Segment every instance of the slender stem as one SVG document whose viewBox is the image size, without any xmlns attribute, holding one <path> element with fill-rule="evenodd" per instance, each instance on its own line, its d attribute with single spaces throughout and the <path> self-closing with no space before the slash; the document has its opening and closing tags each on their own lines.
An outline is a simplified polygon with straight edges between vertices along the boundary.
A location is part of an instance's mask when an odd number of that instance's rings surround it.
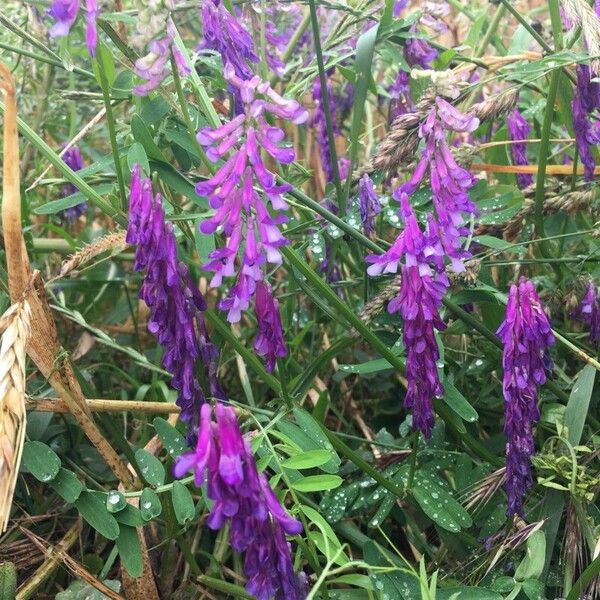
<svg viewBox="0 0 600 600">
<path fill-rule="evenodd" d="M 116 132 L 115 123 L 108 82 L 104 68 L 104 61 L 99 59 L 97 61 L 98 72 L 105 106 L 109 135 L 113 157 L 120 195 L 120 208 L 123 209 L 126 205 L 126 190 L 119 153 L 116 136 Z M 100 51 L 98 57 L 102 56 Z"/>
<path fill-rule="evenodd" d="M 506 10 L 506 6 L 502 4 L 503 5 L 499 5 L 487 29 L 481 42 L 474 55 L 477 59 L 483 56 L 491 40 L 492 36 L 494 36 L 502 18 Z"/>
<path fill-rule="evenodd" d="M 311 22 L 312 26 L 321 90 L 321 99 L 323 110 L 325 116 L 330 159 L 340 215 L 343 217 L 346 210 L 345 202 L 339 172 L 335 140 L 329 102 L 327 81 L 327 77 L 324 66 L 320 37 L 320 33 L 316 8 L 314 0 L 309 0 Z"/>
<path fill-rule="evenodd" d="M 171 51 L 171 66 L 177 95 L 183 118 L 189 133 L 193 140 L 201 160 L 211 173 L 215 172 L 215 166 L 208 158 L 203 148 L 199 143 L 196 136 L 196 130 L 191 119 L 187 106 L 187 102 L 184 94 L 180 74 L 173 54 Z"/>
</svg>

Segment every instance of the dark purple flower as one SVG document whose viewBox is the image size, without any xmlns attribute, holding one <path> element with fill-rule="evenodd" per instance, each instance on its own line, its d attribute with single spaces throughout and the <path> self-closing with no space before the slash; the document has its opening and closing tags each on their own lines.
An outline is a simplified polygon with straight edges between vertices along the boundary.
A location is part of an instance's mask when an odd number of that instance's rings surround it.
<svg viewBox="0 0 600 600">
<path fill-rule="evenodd" d="M 378 196 L 374 189 L 373 183 L 369 175 L 365 173 L 359 181 L 359 211 L 365 235 L 370 236 L 374 231 L 374 219 L 381 211 L 381 204 Z"/>
<path fill-rule="evenodd" d="M 266 60 L 269 67 L 274 73 L 281 77 L 284 73 L 286 65 L 283 60 L 283 56 L 289 42 L 302 19 L 302 9 L 294 4 L 282 5 L 279 3 L 275 2 L 268 4 L 266 9 L 267 15 L 265 26 L 265 39 L 267 43 L 266 52 Z M 296 48 L 298 51 L 299 43 Z"/>
<path fill-rule="evenodd" d="M 600 131 L 596 122 L 592 122 L 592 116 L 597 116 L 597 111 L 600 107 L 600 83 L 591 80 L 595 76 L 587 65 L 580 64 L 576 68 L 577 80 L 572 103 L 573 124 L 579 157 L 584 167 L 584 175 L 586 180 L 590 181 L 594 179 L 595 161 L 592 151 L 592 146 L 600 144 Z"/>
<path fill-rule="evenodd" d="M 92 57 L 95 57 L 98 38 L 97 33 L 97 26 L 96 22 L 99 12 L 97 4 L 97 0 L 86 0 L 86 44 L 89 52 Z"/>
<path fill-rule="evenodd" d="M 411 111 L 415 108 L 411 96 L 409 82 L 409 73 L 400 69 L 394 82 L 388 89 L 391 97 L 390 106 L 390 113 L 389 118 L 391 123 L 400 115 Z"/>
<path fill-rule="evenodd" d="M 600 343 L 600 292 L 591 280 L 586 291 L 586 292 L 579 305 L 573 314 L 574 317 L 582 319 L 590 326 L 589 341 L 594 344 Z"/>
<path fill-rule="evenodd" d="M 411 38 L 406 41 L 404 49 L 404 56 L 407 62 L 411 67 L 418 66 L 424 69 L 429 69 L 433 60 L 437 57 L 438 53 L 436 49 L 431 46 L 426 40 L 419 38 Z M 409 28 L 411 32 L 417 32 L 416 24 Z"/>
<path fill-rule="evenodd" d="M 259 600 L 300 600 L 304 597 L 300 580 L 294 572 L 290 546 L 284 535 L 296 535 L 302 532 L 302 524 L 289 515 L 277 499 L 263 473 L 259 473 L 249 444 L 243 437 L 233 408 L 218 403 L 214 410 L 216 422 L 209 404 L 202 405 L 198 439 L 195 451 L 179 456 L 174 467 L 174 475 L 180 478 L 190 471 L 194 473 L 196 486 L 201 487 L 206 481 L 208 498 L 213 502 L 208 521 L 209 528 L 219 529 L 229 522 L 231 534 L 231 546 L 238 552 L 245 552 L 244 571 L 247 578 L 246 590 Z"/>
<path fill-rule="evenodd" d="M 210 49 L 219 53 L 224 65 L 229 64 L 233 67 L 235 75 L 242 79 L 249 79 L 253 76 L 253 72 L 247 62 L 258 63 L 258 58 L 254 51 L 254 47 L 252 37 L 235 16 L 231 14 L 220 0 L 201 0 L 201 13 L 203 32 L 203 39 L 198 49 Z"/>
<path fill-rule="evenodd" d="M 205 401 L 205 395 L 198 382 L 197 367 L 203 367 L 209 381 L 211 395 L 221 399 L 225 398 L 216 378 L 216 360 L 219 354 L 208 338 L 202 312 L 207 308 L 204 299 L 193 283 L 186 266 L 178 261 L 175 236 L 171 222 L 166 223 L 160 194 L 153 195 L 151 180 L 142 177 L 140 167 L 136 164 L 132 174 L 129 211 L 129 225 L 127 233 L 127 243 L 136 245 L 134 270 L 144 272 L 144 279 L 139 295 L 150 309 L 148 328 L 164 349 L 163 366 L 172 374 L 171 385 L 177 392 L 177 403 L 181 408 L 181 419 L 189 425 L 188 439 L 194 440 L 201 406 Z"/>
<path fill-rule="evenodd" d="M 228 321 L 238 322 L 242 312 L 248 308 L 258 282 L 264 279 L 264 268 L 267 263 L 280 264 L 282 260 L 279 248 L 287 243 L 278 226 L 287 220 L 283 214 L 272 215 L 268 208 L 268 203 L 276 212 L 288 208 L 282 194 L 289 192 L 289 187 L 276 185 L 275 177 L 266 167 L 263 161 L 261 150 L 280 163 L 288 164 L 296 158 L 293 148 L 279 145 L 285 137 L 282 128 L 269 124 L 265 118 L 266 113 L 297 124 L 305 122 L 308 114 L 298 102 L 284 98 L 256 76 L 246 82 L 235 74 L 234 66 L 227 64 L 224 74 L 229 84 L 238 91 L 244 111 L 228 123 L 214 129 L 207 128 L 200 130 L 197 137 L 200 144 L 205 147 L 208 158 L 215 163 L 232 152 L 211 179 L 196 184 L 196 193 L 206 197 L 215 214 L 200 225 L 200 232 L 210 234 L 221 228 L 226 238 L 226 244 L 209 254 L 210 261 L 203 268 L 215 272 L 210 285 L 216 287 L 221 285 L 224 277 L 238 277 L 226 299 L 221 302 L 220 308 L 228 311 Z M 238 255 L 242 261 L 240 267 L 236 267 Z"/>
<path fill-rule="evenodd" d="M 73 146 L 64 153 L 63 158 L 64 162 L 75 172 L 84 168 L 83 158 L 78 147 Z M 84 201 L 76 205 L 64 210 L 58 215 L 70 223 L 75 222 L 80 216 L 84 214 L 87 207 L 87 202 Z M 63 197 L 66 197 L 75 194 L 78 190 L 73 184 L 69 183 L 63 187 L 62 192 Z"/>
<path fill-rule="evenodd" d="M 312 118 L 311 124 L 316 130 L 316 142 L 318 146 L 321 160 L 321 165 L 327 182 L 333 181 L 333 167 L 331 153 L 327 131 L 326 119 L 322 101 L 321 84 L 320 78 L 318 75 L 314 81 L 312 92 L 312 96 L 315 103 L 315 107 Z M 332 87 L 329 78 L 333 72 L 331 69 L 327 74 L 327 97 L 331 118 L 333 134 L 338 136 L 340 132 L 336 105 Z"/>
<path fill-rule="evenodd" d="M 272 372 L 277 358 L 284 358 L 287 354 L 287 350 L 284 337 L 278 301 L 273 295 L 272 289 L 268 283 L 261 281 L 256 283 L 255 302 L 255 310 L 258 328 L 258 332 L 254 344 L 254 348 L 258 355 L 266 357 L 265 365 L 268 372 Z"/>
<path fill-rule="evenodd" d="M 538 387 L 546 382 L 547 373 L 553 365 L 547 349 L 555 343 L 551 327 L 532 282 L 522 277 L 517 285 L 512 285 L 509 294 L 505 320 L 497 332 L 503 343 L 503 385 L 505 421 L 504 432 L 507 439 L 506 448 L 506 490 L 508 497 L 508 516 L 521 515 L 525 494 L 533 483 L 530 458 L 535 451 L 533 432 L 533 425 L 540 418 L 537 403 Z"/>
<path fill-rule="evenodd" d="M 50 37 L 62 37 L 68 34 L 78 15 L 80 8 L 80 0 L 53 0 L 53 1 L 47 13 L 56 21 L 49 31 Z"/>
<path fill-rule="evenodd" d="M 509 115 L 507 119 L 507 127 L 509 135 L 509 139 L 515 142 L 521 142 L 511 144 L 511 154 L 515 165 L 528 165 L 527 152 L 527 144 L 521 141 L 527 139 L 531 130 L 530 125 L 516 107 Z M 533 184 L 533 175 L 529 174 L 518 174 L 517 179 L 520 187 L 524 188 Z"/>
</svg>

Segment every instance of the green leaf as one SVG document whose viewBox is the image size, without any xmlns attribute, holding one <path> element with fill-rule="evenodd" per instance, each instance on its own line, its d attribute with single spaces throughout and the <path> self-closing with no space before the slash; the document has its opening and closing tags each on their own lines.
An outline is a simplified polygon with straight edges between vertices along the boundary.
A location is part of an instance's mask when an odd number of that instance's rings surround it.
<svg viewBox="0 0 600 600">
<path fill-rule="evenodd" d="M 183 437 L 178 430 L 161 417 L 156 417 L 153 421 L 154 428 L 170 456 L 174 458 L 184 453 L 188 449 Z"/>
<path fill-rule="evenodd" d="M 158 160 L 152 160 L 153 158 L 149 154 L 151 170 L 156 171 L 159 175 L 161 180 L 165 183 L 175 192 L 183 195 L 203 208 L 207 208 L 208 204 L 206 199 L 201 197 L 196 194 L 194 184 L 176 170 L 170 165 Z"/>
<path fill-rule="evenodd" d="M 522 585 L 522 589 L 526 596 L 531 600 L 544 600 L 545 596 L 545 588 L 544 584 L 540 581 L 536 579 L 529 579 L 524 581 Z"/>
<path fill-rule="evenodd" d="M 379 29 L 379 25 L 375 25 L 370 29 L 359 37 L 356 47 L 355 74 L 354 91 L 355 89 L 350 136 L 350 150 L 349 154 L 350 158 L 351 168 L 353 168 L 357 160 L 359 149 L 359 138 L 362 130 L 364 109 L 368 88 L 372 78 L 372 67 L 374 51 Z"/>
<path fill-rule="evenodd" d="M 142 518 L 146 521 L 148 521 L 160 515 L 162 511 L 162 506 L 158 495 L 152 488 L 144 488 L 140 500 L 140 509 Z"/>
<path fill-rule="evenodd" d="M 22 458 L 22 463 L 30 473 L 40 481 L 48 483 L 53 480 L 58 474 L 61 467 L 61 461 L 57 454 L 47 445 L 39 441 L 33 441 L 24 443 Z"/>
<path fill-rule="evenodd" d="M 209 253 L 215 249 L 215 238 L 213 234 L 205 234 L 200 231 L 200 225 L 206 218 L 198 218 L 195 224 L 194 233 L 196 250 L 198 253 L 201 264 L 207 262 Z"/>
<path fill-rule="evenodd" d="M 297 407 L 293 411 L 295 419 L 303 434 L 309 438 L 310 442 L 309 447 L 303 447 L 303 450 L 308 450 L 321 448 L 330 452 L 331 456 L 330 460 L 322 466 L 322 470 L 331 473 L 337 473 L 341 464 L 341 460 L 333 448 L 331 444 L 323 432 L 320 425 L 311 414 L 301 408 Z M 301 446 L 300 442 L 292 437 Z"/>
<path fill-rule="evenodd" d="M 134 114 L 131 118 L 131 129 L 134 139 L 142 145 L 149 159 L 152 159 L 163 163 L 167 162 L 160 149 L 156 144 L 148 128 L 139 114 Z"/>
<path fill-rule="evenodd" d="M 138 163 L 142 168 L 143 172 L 147 177 L 150 176 L 150 167 L 147 155 L 142 144 L 138 142 L 134 142 L 129 149 L 127 155 L 127 162 L 129 170 L 132 171 L 134 166 Z"/>
<path fill-rule="evenodd" d="M 374 567 L 385 567 L 386 571 L 378 570 L 370 570 L 369 574 L 379 599 L 386 596 L 391 600 L 415 600 L 421 598 L 419 582 L 415 575 L 407 570 L 398 558 L 372 541 L 367 541 L 363 547 L 363 555 L 365 562 Z"/>
<path fill-rule="evenodd" d="M 570 395 L 565 412 L 564 423 L 568 430 L 568 440 L 573 445 L 577 445 L 580 443 L 594 386 L 596 370 L 593 366 L 588 364 L 582 370 L 579 374 Z"/>
<path fill-rule="evenodd" d="M 299 469 L 299 470 L 313 468 L 321 466 L 327 463 L 332 457 L 332 452 L 326 450 L 322 450 L 314 450 L 303 452 L 300 454 L 293 456 L 285 460 L 282 464 L 283 467 L 289 469 Z"/>
<path fill-rule="evenodd" d="M 527 540 L 526 554 L 516 569 L 514 577 L 516 581 L 522 582 L 529 579 L 535 579 L 541 575 L 544 567 L 546 547 L 546 537 L 542 530 L 535 531 Z"/>
<path fill-rule="evenodd" d="M 120 528 L 120 532 L 116 542 L 117 548 L 122 562 L 130 576 L 136 578 L 141 576 L 143 571 L 143 562 L 141 548 L 137 530 L 133 527 L 122 525 Z"/>
<path fill-rule="evenodd" d="M 86 195 L 81 192 L 77 192 L 66 197 L 56 200 L 48 202 L 36 208 L 33 212 L 38 215 L 54 214 L 71 207 L 75 206 L 86 201 Z M 101 184 L 93 187 L 92 189 L 101 196 L 109 194 L 114 188 L 114 184 L 111 183 L 107 184 Z"/>
<path fill-rule="evenodd" d="M 172 503 L 176 518 L 178 523 L 183 525 L 189 522 L 194 518 L 195 510 L 193 499 L 190 492 L 185 485 L 178 481 L 173 482 L 172 495 Z"/>
<path fill-rule="evenodd" d="M 119 534 L 119 526 L 113 515 L 107 511 L 105 504 L 101 498 L 105 495 L 87 491 L 83 491 L 75 503 L 75 506 L 83 518 L 99 533 L 108 539 L 115 540 Z"/>
<path fill-rule="evenodd" d="M 122 510 L 127 506 L 127 502 L 125 498 L 122 493 L 116 490 L 111 490 L 106 496 L 106 507 L 109 512 L 114 513 L 118 512 Z"/>
<path fill-rule="evenodd" d="M 503 600 L 503 596 L 497 592 L 485 589 L 481 587 L 450 587 L 452 588 L 438 589 L 436 591 L 435 600 Z"/>
<path fill-rule="evenodd" d="M 498 250 L 506 250 L 512 247 L 512 244 L 500 238 L 495 237 L 490 235 L 482 235 L 473 237 L 473 241 L 490 248 Z"/>
<path fill-rule="evenodd" d="M 10 600 L 17 597 L 16 595 L 17 581 L 17 572 L 14 563 L 10 562 L 0 563 L 0 598 Z"/>
<path fill-rule="evenodd" d="M 107 596 L 101 592 L 95 589 L 92 585 L 85 581 L 78 579 L 70 584 L 66 590 L 56 594 L 55 600 L 106 600 Z M 103 583 L 109 588 L 118 593 L 120 590 L 121 582 L 116 580 L 103 580 Z"/>
<path fill-rule="evenodd" d="M 145 523 L 144 519 L 142 518 L 140 510 L 134 505 L 127 503 L 124 509 L 114 515 L 118 523 L 133 527 L 142 527 Z"/>
<path fill-rule="evenodd" d="M 113 99 L 127 99 L 132 95 L 133 85 L 133 71 L 127 70 L 118 73 L 112 85 L 110 94 Z"/>
<path fill-rule="evenodd" d="M 440 485 L 434 482 L 431 475 L 422 476 L 418 471 L 415 477 L 412 493 L 415 499 L 425 514 L 439 526 L 448 531 L 457 532 L 466 527 L 470 527 L 472 523 L 471 517 L 461 504 L 456 501 L 449 492 Z"/>
<path fill-rule="evenodd" d="M 313 492 L 330 490 L 338 487 L 343 483 L 343 479 L 336 475 L 331 475 L 317 475 L 305 477 L 293 483 L 292 482 L 292 487 L 298 491 L 305 492 Z"/>
<path fill-rule="evenodd" d="M 458 415 L 464 420 L 468 422 L 474 422 L 478 420 L 478 414 L 476 411 L 463 395 L 453 384 L 446 380 L 444 382 L 444 394 L 443 398 L 445 403 Z"/>
<path fill-rule="evenodd" d="M 143 478 L 151 485 L 159 486 L 163 484 L 165 479 L 165 469 L 162 463 L 154 455 L 143 449 L 138 449 L 135 453 L 135 459 L 140 467 Z"/>
<path fill-rule="evenodd" d="M 54 479 L 50 483 L 50 485 L 66 502 L 73 503 L 77 500 L 84 488 L 83 484 L 79 480 L 73 472 L 64 468 L 60 468 L 58 473 Z"/>
</svg>

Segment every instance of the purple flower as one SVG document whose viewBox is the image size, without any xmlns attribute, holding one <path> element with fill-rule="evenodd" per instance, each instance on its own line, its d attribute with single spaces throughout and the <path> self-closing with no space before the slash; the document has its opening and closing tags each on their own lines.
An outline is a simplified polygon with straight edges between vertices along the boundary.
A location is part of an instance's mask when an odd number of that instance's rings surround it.
<svg viewBox="0 0 600 600">
<path fill-rule="evenodd" d="M 228 11 L 220 0 L 201 0 L 201 14 L 204 40 L 199 44 L 199 49 L 210 49 L 219 53 L 224 65 L 229 64 L 233 67 L 235 75 L 242 79 L 249 79 L 253 76 L 253 72 L 247 62 L 258 63 L 258 58 L 254 51 L 253 41 L 251 36 L 248 32 L 240 23 L 237 18 Z"/>
<path fill-rule="evenodd" d="M 83 158 L 78 147 L 74 146 L 64 153 L 63 158 L 64 162 L 75 172 L 84 168 Z M 76 205 L 63 210 L 58 216 L 70 223 L 75 222 L 80 216 L 84 214 L 87 207 L 87 202 L 84 201 Z M 74 194 L 78 191 L 77 187 L 70 183 L 68 183 L 63 187 L 62 192 L 63 198 Z"/>
<path fill-rule="evenodd" d="M 407 113 L 414 109 L 414 104 L 411 97 L 409 82 L 409 73 L 400 69 L 393 84 L 389 87 L 388 91 L 391 97 L 390 106 L 390 122 L 393 122 L 399 115 Z"/>
<path fill-rule="evenodd" d="M 159 0 L 149 3 L 139 0 L 140 6 L 138 13 L 136 31 L 132 38 L 133 45 L 141 51 L 147 51 L 145 55 L 135 61 L 134 72 L 145 82 L 134 87 L 134 93 L 139 96 L 145 96 L 161 84 L 161 82 L 170 74 L 170 59 L 172 51 L 180 75 L 188 75 L 190 70 L 181 53 L 174 45 L 176 30 L 169 13 L 175 6 L 175 0 Z"/>
<path fill-rule="evenodd" d="M 180 478 L 190 471 L 194 473 L 196 486 L 200 488 L 206 481 L 208 498 L 213 502 L 208 521 L 209 528 L 219 529 L 229 522 L 231 534 L 231 546 L 238 552 L 245 552 L 244 571 L 247 578 L 246 590 L 260 600 L 268 600 L 273 597 L 278 600 L 300 600 L 304 597 L 300 580 L 294 572 L 290 546 L 284 535 L 296 535 L 302 532 L 302 524 L 290 516 L 276 498 L 264 474 L 258 472 L 249 443 L 242 436 L 234 409 L 218 403 L 214 409 L 215 421 L 210 404 L 204 404 L 201 409 L 199 433 L 195 451 L 180 456 L 174 466 L 174 476 Z"/>
<path fill-rule="evenodd" d="M 516 107 L 509 115 L 507 119 L 507 127 L 509 135 L 509 139 L 515 142 L 521 142 L 511 144 L 511 151 L 514 164 L 519 165 L 528 165 L 527 152 L 527 144 L 520 141 L 528 139 L 531 128 L 529 124 Z M 530 174 L 518 174 L 517 179 L 520 187 L 524 188 L 533 184 L 533 176 Z"/>
<path fill-rule="evenodd" d="M 292 4 L 283 7 L 277 2 L 267 4 L 267 17 L 265 25 L 265 38 L 267 43 L 266 52 L 266 60 L 269 67 L 272 71 L 280 77 L 284 74 L 285 68 L 285 64 L 283 60 L 283 55 L 292 36 L 302 19 L 302 11 L 300 7 Z M 298 50 L 299 44 L 296 47 Z"/>
<path fill-rule="evenodd" d="M 216 378 L 216 360 L 219 354 L 208 338 L 202 312 L 207 308 L 204 299 L 193 283 L 185 265 L 178 262 L 175 236 L 171 222 L 166 223 L 160 194 L 153 195 L 151 180 L 142 178 L 140 166 L 136 164 L 132 174 L 129 211 L 129 225 L 127 233 L 127 243 L 136 245 L 134 270 L 144 272 L 144 279 L 139 295 L 150 308 L 148 327 L 165 351 L 162 360 L 164 367 L 172 374 L 171 385 L 177 392 L 177 403 L 181 408 L 181 419 L 189 425 L 188 439 L 195 439 L 201 405 L 205 403 L 205 397 L 197 379 L 197 366 L 203 366 L 209 382 L 211 396 L 225 398 Z"/>
<path fill-rule="evenodd" d="M 283 330 L 279 308 L 279 304 L 277 300 L 273 295 L 272 290 L 269 284 L 261 281 L 256 284 L 256 304 L 255 309 L 258 328 L 258 334 L 254 343 L 254 347 L 258 355 L 266 357 L 266 368 L 268 372 L 272 372 L 277 358 L 284 358 L 287 354 L 287 350 L 283 334 Z"/>
<path fill-rule="evenodd" d="M 365 173 L 359 181 L 359 211 L 365 235 L 369 236 L 375 231 L 374 223 L 374 219 L 381 211 L 381 204 L 379 198 L 374 189 L 373 183 L 369 175 Z"/>
<path fill-rule="evenodd" d="M 408 0 L 394 0 L 393 7 L 393 15 L 396 19 L 397 18 L 399 17 L 401 13 L 407 5 L 408 4 Z"/>
<path fill-rule="evenodd" d="M 600 343 L 600 293 L 594 284 L 590 281 L 585 294 L 576 310 L 574 311 L 573 316 L 581 319 L 587 323 L 590 327 L 589 341 L 594 344 Z"/>
<path fill-rule="evenodd" d="M 280 145 L 284 138 L 284 130 L 267 122 L 266 114 L 299 124 L 306 121 L 307 113 L 296 101 L 285 99 L 257 77 L 245 81 L 236 76 L 233 65 L 227 64 L 224 74 L 229 84 L 238 91 L 245 111 L 228 123 L 214 129 L 207 128 L 200 130 L 197 137 L 200 144 L 205 147 L 208 158 L 215 163 L 231 153 L 212 178 L 196 185 L 196 193 L 206 197 L 215 214 L 200 225 L 200 232 L 210 234 L 221 228 L 226 238 L 225 245 L 209 253 L 210 260 L 203 268 L 215 272 L 210 285 L 218 288 L 226 277 L 236 277 L 236 281 L 219 307 L 228 311 L 228 321 L 238 322 L 242 312 L 248 308 L 258 282 L 264 279 L 264 268 L 267 263 L 280 264 L 282 260 L 279 248 L 287 243 L 278 226 L 287 220 L 285 215 L 269 213 L 268 204 L 277 212 L 288 207 L 282 195 L 289 191 L 289 187 L 276 185 L 275 177 L 265 166 L 260 149 L 279 162 L 287 165 L 295 159 L 294 148 Z M 235 265 L 239 255 L 241 262 L 240 268 Z"/>
<path fill-rule="evenodd" d="M 314 81 L 312 92 L 312 96 L 315 103 L 315 107 L 312 118 L 311 124 L 316 130 L 316 142 L 319 148 L 322 169 L 325 175 L 326 182 L 333 182 L 333 168 L 331 152 L 327 131 L 326 119 L 322 101 L 321 82 L 318 75 Z M 327 95 L 329 108 L 331 116 L 332 126 L 334 136 L 340 134 L 339 122 L 333 90 L 329 78 L 333 72 L 331 69 L 327 74 Z"/>
<path fill-rule="evenodd" d="M 68 34 L 78 15 L 80 8 L 80 0 L 53 0 L 53 1 L 47 13 L 57 22 L 50 28 L 49 33 L 50 37 L 62 37 Z"/>
<path fill-rule="evenodd" d="M 600 144 L 600 131 L 596 122 L 592 122 L 592 117 L 600 107 L 600 83 L 591 80 L 595 76 L 587 65 L 579 64 L 576 69 L 577 80 L 572 103 L 573 125 L 575 132 L 575 137 L 580 159 L 584 167 L 584 175 L 586 180 L 590 181 L 594 180 L 595 162 L 591 146 Z"/>
<path fill-rule="evenodd" d="M 509 294 L 505 320 L 497 332 L 504 345 L 503 354 L 503 387 L 505 414 L 504 432 L 507 439 L 506 448 L 506 490 L 508 497 L 508 516 L 522 513 L 524 495 L 533 483 L 531 471 L 530 457 L 535 451 L 533 432 L 533 424 L 540 418 L 537 403 L 538 387 L 546 382 L 547 373 L 553 365 L 547 349 L 555 343 L 550 323 L 532 283 L 522 277 L 517 285 L 512 285 Z"/>
<path fill-rule="evenodd" d="M 418 66 L 424 69 L 429 69 L 433 60 L 437 57 L 438 53 L 426 40 L 414 37 L 407 40 L 404 49 L 404 56 L 407 62 L 411 67 Z M 417 32 L 416 24 L 410 28 L 410 32 Z"/>
<path fill-rule="evenodd" d="M 97 27 L 96 20 L 99 14 L 97 3 L 97 0 L 86 0 L 86 44 L 89 52 L 92 57 L 95 57 L 98 38 L 97 33 Z"/>
</svg>

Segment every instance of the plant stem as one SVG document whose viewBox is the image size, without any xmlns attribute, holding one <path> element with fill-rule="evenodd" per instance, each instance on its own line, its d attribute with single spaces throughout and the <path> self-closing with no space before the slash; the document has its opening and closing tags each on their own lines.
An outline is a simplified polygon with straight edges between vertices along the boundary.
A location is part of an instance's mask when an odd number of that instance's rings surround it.
<svg viewBox="0 0 600 600">
<path fill-rule="evenodd" d="M 98 72 L 105 106 L 109 135 L 119 189 L 120 195 L 120 209 L 126 208 L 126 190 L 119 154 L 119 150 L 117 144 L 115 122 L 110 96 L 109 86 L 104 67 L 104 62 L 98 58 L 97 62 Z M 102 56 L 101 52 L 102 48 L 99 48 L 98 57 Z"/>
<path fill-rule="evenodd" d="M 518 10 L 514 5 L 513 0 L 499 0 L 505 7 L 517 20 L 546 52 L 552 52 L 552 48 L 547 43 L 544 39 L 529 23 L 523 15 Z"/>
<path fill-rule="evenodd" d="M 345 200 L 343 193 L 339 172 L 337 154 L 331 114 L 328 94 L 327 77 L 324 66 L 320 37 L 320 33 L 315 3 L 315 0 L 309 0 L 310 12 L 311 21 L 321 88 L 321 100 L 326 122 L 327 135 L 329 148 L 329 153 L 340 216 L 344 216 L 346 211 Z"/>
</svg>

